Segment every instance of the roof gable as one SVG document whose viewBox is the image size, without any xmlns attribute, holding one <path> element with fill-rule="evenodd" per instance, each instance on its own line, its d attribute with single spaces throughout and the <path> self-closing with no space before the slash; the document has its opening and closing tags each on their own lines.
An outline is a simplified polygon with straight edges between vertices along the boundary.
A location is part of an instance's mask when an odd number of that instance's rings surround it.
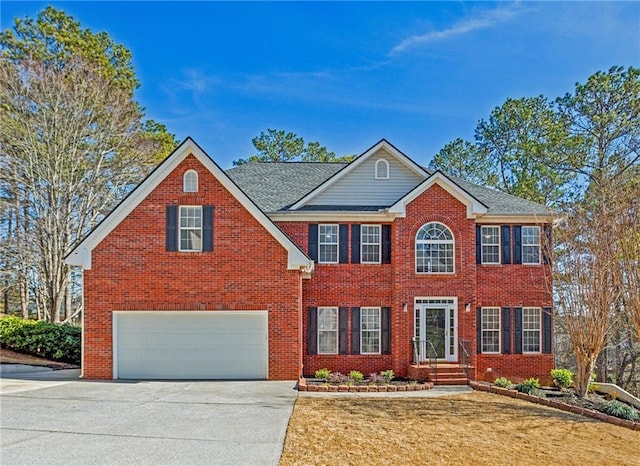
<svg viewBox="0 0 640 466">
<path fill-rule="evenodd" d="M 383 139 L 362 154 L 352 162 L 291 206 L 289 210 L 297 210 L 307 206 L 345 205 L 345 199 L 349 199 L 349 204 L 355 206 L 362 205 L 386 207 L 428 176 L 427 172 L 386 140 Z M 383 160 L 388 163 L 390 178 L 382 180 L 375 180 L 375 165 L 378 160 Z"/>
<path fill-rule="evenodd" d="M 183 161 L 191 154 L 227 189 L 230 193 L 288 252 L 288 269 L 302 269 L 307 272 L 313 270 L 313 263 L 299 247 L 267 217 L 264 213 L 189 136 L 146 178 L 95 228 L 70 252 L 64 261 L 70 265 L 81 266 L 86 269 L 91 269 L 91 251 L 121 222 Z"/>
</svg>

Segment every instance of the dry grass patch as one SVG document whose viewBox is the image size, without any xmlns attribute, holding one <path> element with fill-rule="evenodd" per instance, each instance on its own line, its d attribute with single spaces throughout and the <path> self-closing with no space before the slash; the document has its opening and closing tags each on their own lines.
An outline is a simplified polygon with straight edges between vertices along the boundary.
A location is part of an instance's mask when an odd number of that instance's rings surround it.
<svg viewBox="0 0 640 466">
<path fill-rule="evenodd" d="M 280 465 L 339 464 L 359 465 L 427 463 L 432 464 L 487 464 L 502 465 L 525 464 L 539 465 L 550 464 L 640 464 L 640 433 L 616 426 L 519 400 L 482 392 L 475 392 L 463 395 L 437 398 L 320 398 L 298 397 L 288 429 Z"/>
</svg>

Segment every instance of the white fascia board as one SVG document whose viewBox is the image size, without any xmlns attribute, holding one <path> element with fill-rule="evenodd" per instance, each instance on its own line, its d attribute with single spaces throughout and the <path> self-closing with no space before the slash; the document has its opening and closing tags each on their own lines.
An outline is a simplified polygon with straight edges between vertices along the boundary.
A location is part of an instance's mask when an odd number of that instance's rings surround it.
<svg viewBox="0 0 640 466">
<path fill-rule="evenodd" d="M 296 210 L 305 205 L 311 200 L 328 189 L 332 185 L 352 171 L 374 154 L 383 149 L 409 168 L 424 178 L 428 177 L 428 173 L 387 141 L 383 139 L 377 143 L 358 157 L 352 162 L 294 204 L 288 210 Z"/>
<path fill-rule="evenodd" d="M 546 215 L 533 213 L 531 214 L 489 214 L 479 217 L 476 223 L 484 225 L 494 224 L 515 223 L 520 224 L 524 223 L 531 224 L 542 224 L 551 223 L 559 217 L 551 214 Z"/>
<path fill-rule="evenodd" d="M 71 252 L 65 260 L 67 264 L 81 266 L 86 269 L 91 269 L 91 251 L 131 212 L 190 154 L 194 155 L 213 175 L 241 204 L 288 252 L 288 270 L 295 270 L 312 271 L 314 262 L 306 254 L 267 217 L 226 174 L 191 138 L 187 138 L 183 143 L 112 212 Z"/>
<path fill-rule="evenodd" d="M 389 208 L 389 212 L 402 217 L 406 217 L 406 206 L 435 184 L 437 184 L 467 207 L 467 218 L 476 218 L 487 214 L 488 210 L 486 206 L 469 194 L 440 172 L 436 172 Z"/>
<path fill-rule="evenodd" d="M 398 215 L 388 213 L 386 209 L 378 212 L 346 211 L 285 211 L 268 213 L 269 218 L 275 222 L 347 222 L 351 223 L 356 222 L 366 223 L 375 222 L 379 222 L 386 223 L 394 220 Z"/>
</svg>

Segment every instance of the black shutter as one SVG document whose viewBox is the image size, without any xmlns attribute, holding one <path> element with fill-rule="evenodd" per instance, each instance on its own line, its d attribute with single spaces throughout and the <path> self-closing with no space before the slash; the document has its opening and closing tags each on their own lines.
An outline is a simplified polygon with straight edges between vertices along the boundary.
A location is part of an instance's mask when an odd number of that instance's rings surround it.
<svg viewBox="0 0 640 466">
<path fill-rule="evenodd" d="M 177 229 L 178 227 L 178 206 L 174 206 L 168 205 L 166 208 L 166 251 L 178 251 L 178 243 L 177 245 L 178 237 Z"/>
<path fill-rule="evenodd" d="M 543 353 L 549 354 L 552 353 L 552 307 L 545 307 L 542 309 L 543 339 Z"/>
<path fill-rule="evenodd" d="M 522 308 L 517 306 L 514 310 L 514 354 L 522 354 Z"/>
<path fill-rule="evenodd" d="M 522 264 L 522 255 L 521 232 L 521 226 L 513 226 L 514 239 L 513 262 L 515 264 Z"/>
<path fill-rule="evenodd" d="M 511 231 L 510 226 L 506 225 L 501 225 L 501 238 L 502 260 L 502 264 L 511 264 Z"/>
<path fill-rule="evenodd" d="M 317 307 L 308 307 L 308 331 L 307 354 L 312 355 L 317 354 L 317 319 L 318 315 L 317 311 Z"/>
<path fill-rule="evenodd" d="M 482 309 L 481 307 L 477 307 L 476 312 L 476 328 L 477 350 L 477 354 L 481 354 L 482 352 Z"/>
<path fill-rule="evenodd" d="M 213 227 L 214 207 L 211 205 L 204 205 L 202 208 L 202 251 L 213 251 Z"/>
<path fill-rule="evenodd" d="M 361 260 L 360 255 L 360 238 L 361 240 L 360 225 L 358 224 L 353 224 L 351 228 L 351 263 L 360 263 Z"/>
<path fill-rule="evenodd" d="M 502 310 L 501 328 L 502 332 L 502 354 L 511 354 L 511 309 L 505 306 Z"/>
<path fill-rule="evenodd" d="M 481 233 L 481 227 L 480 225 L 476 225 L 476 236 L 475 240 L 476 254 L 476 264 L 481 264 L 482 262 L 482 254 Z"/>
<path fill-rule="evenodd" d="M 351 354 L 360 354 L 360 328 L 361 324 L 360 319 L 360 307 L 352 307 L 351 310 Z"/>
<path fill-rule="evenodd" d="M 340 307 L 338 315 L 338 336 L 339 346 L 338 350 L 339 354 L 348 354 L 348 307 Z"/>
<path fill-rule="evenodd" d="M 382 264 L 391 264 L 391 225 L 382 225 L 381 229 L 382 241 Z"/>
<path fill-rule="evenodd" d="M 339 263 L 349 263 L 348 251 L 349 243 L 348 233 L 349 229 L 347 224 L 340 224 L 339 227 Z"/>
<path fill-rule="evenodd" d="M 381 307 L 381 354 L 391 354 L 391 330 L 390 311 L 390 307 Z"/>
<path fill-rule="evenodd" d="M 318 262 L 318 224 L 309 224 L 308 237 L 308 255 L 314 262 Z"/>
<path fill-rule="evenodd" d="M 544 237 L 541 242 L 542 252 L 543 264 L 550 264 L 550 253 L 552 249 L 553 245 L 552 240 L 552 229 L 550 225 L 545 225 L 543 228 Z"/>
</svg>

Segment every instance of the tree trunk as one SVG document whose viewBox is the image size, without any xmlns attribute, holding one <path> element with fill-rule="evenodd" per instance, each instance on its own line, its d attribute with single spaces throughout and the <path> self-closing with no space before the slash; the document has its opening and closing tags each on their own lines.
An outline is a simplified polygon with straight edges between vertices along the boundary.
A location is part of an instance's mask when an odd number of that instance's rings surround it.
<svg viewBox="0 0 640 466">
<path fill-rule="evenodd" d="M 589 357 L 582 355 L 577 355 L 577 372 L 574 378 L 575 387 L 576 391 L 580 397 L 584 397 L 587 394 L 596 359 L 595 356 Z"/>
</svg>

